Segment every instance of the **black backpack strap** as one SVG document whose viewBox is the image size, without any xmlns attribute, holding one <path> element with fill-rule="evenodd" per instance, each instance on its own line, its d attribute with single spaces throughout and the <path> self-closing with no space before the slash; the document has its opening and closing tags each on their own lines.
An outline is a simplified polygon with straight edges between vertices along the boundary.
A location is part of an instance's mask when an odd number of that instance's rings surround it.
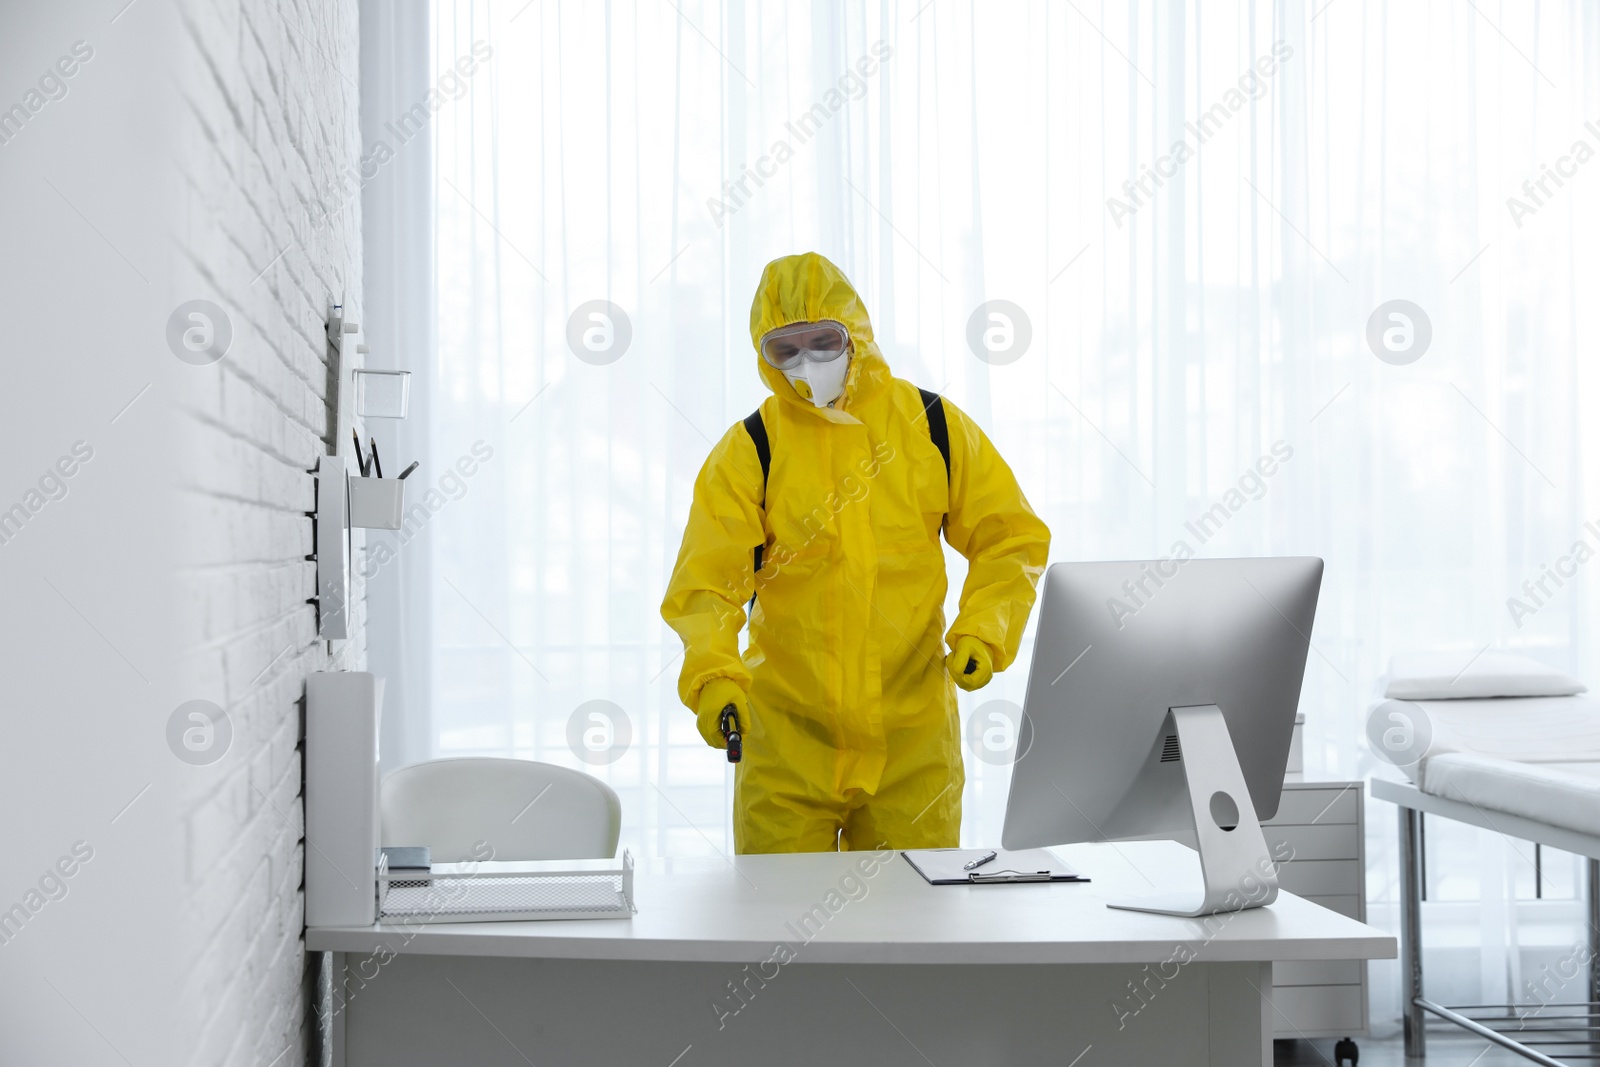
<svg viewBox="0 0 1600 1067">
<path fill-rule="evenodd" d="M 762 472 L 762 501 L 764 507 L 766 486 L 770 471 L 771 455 L 769 442 L 764 423 L 759 408 L 742 421 L 756 449 Z"/>
<path fill-rule="evenodd" d="M 945 409 L 939 394 L 919 387 L 919 392 L 927 417 L 929 434 L 933 443 L 938 449 L 945 463 L 948 479 L 951 474 L 951 459 L 949 435 Z"/>
<path fill-rule="evenodd" d="M 744 419 L 743 423 L 755 447 L 762 471 L 762 507 L 765 507 L 766 488 L 770 473 L 771 457 L 770 446 L 764 422 L 759 408 Z M 753 560 L 753 573 L 759 573 L 762 565 L 764 545 L 759 544 L 754 547 Z M 755 598 L 753 593 L 751 600 L 752 605 Z"/>
</svg>

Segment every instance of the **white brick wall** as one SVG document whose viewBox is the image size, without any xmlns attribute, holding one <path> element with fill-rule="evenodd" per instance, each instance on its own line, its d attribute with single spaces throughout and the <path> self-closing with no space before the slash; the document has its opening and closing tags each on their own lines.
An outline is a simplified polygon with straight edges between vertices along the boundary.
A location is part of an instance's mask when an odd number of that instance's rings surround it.
<svg viewBox="0 0 1600 1067">
<path fill-rule="evenodd" d="M 189 976 L 180 998 L 197 1028 L 194 1063 L 288 1067 L 305 1062 L 313 1047 L 309 963 L 303 943 L 301 750 L 304 684 L 307 673 L 332 666 L 359 669 L 365 662 L 363 603 L 354 604 L 355 639 L 330 647 L 316 636 L 313 547 L 314 467 L 330 427 L 324 326 L 329 304 L 340 303 L 359 322 L 361 279 L 360 202 L 349 203 L 322 227 L 312 225 L 312 205 L 330 194 L 359 157 L 357 6 L 355 0 L 182 0 L 180 81 L 185 107 L 178 134 L 187 205 L 174 251 L 178 294 L 215 301 L 231 315 L 235 341 L 220 364 L 197 369 L 185 386 L 184 409 L 192 419 L 180 504 L 186 565 L 178 578 L 188 690 L 225 706 L 234 726 L 232 749 L 217 775 L 198 775 L 185 803 L 183 926 Z"/>
</svg>

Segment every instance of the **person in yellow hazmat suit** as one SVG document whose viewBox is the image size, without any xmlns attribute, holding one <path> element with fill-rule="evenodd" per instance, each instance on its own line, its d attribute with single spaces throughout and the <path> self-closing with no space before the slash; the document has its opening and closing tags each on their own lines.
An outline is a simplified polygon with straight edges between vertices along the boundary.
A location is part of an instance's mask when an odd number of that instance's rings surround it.
<svg viewBox="0 0 1600 1067">
<path fill-rule="evenodd" d="M 685 644 L 679 691 L 709 745 L 725 747 L 721 712 L 733 705 L 745 753 L 736 771 L 734 826 L 738 853 L 957 846 L 964 775 L 954 686 L 975 691 L 1013 662 L 1047 557 L 1050 532 L 1027 502 L 1008 466 L 978 427 L 954 405 L 891 374 L 860 298 L 839 268 L 819 254 L 805 252 L 767 265 L 752 304 L 751 331 L 761 378 L 774 395 L 720 439 L 698 475 L 683 541 L 661 611 Z M 956 620 L 945 632 L 943 609 L 947 583 L 940 531 L 970 562 Z M 738 648 L 749 605 L 748 648 Z"/>
</svg>

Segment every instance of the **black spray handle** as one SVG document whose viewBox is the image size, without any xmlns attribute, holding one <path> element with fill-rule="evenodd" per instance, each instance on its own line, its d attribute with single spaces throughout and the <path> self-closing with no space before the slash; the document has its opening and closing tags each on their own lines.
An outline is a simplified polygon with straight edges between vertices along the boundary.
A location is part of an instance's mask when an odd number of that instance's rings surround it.
<svg viewBox="0 0 1600 1067">
<path fill-rule="evenodd" d="M 742 759 L 742 738 L 736 706 L 732 702 L 723 708 L 720 717 L 720 729 L 727 742 L 727 759 L 729 763 L 739 763 Z"/>
</svg>

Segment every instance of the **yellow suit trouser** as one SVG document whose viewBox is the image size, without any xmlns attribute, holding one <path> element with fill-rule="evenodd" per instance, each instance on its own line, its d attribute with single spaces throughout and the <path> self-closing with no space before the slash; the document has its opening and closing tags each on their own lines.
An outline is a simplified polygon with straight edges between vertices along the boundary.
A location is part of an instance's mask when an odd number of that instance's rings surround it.
<svg viewBox="0 0 1600 1067">
<path fill-rule="evenodd" d="M 958 726 L 953 709 L 933 723 L 887 729 L 886 738 L 887 759 L 877 788 L 872 794 L 860 789 L 835 790 L 802 777 L 791 768 L 826 766 L 828 743 L 816 725 L 770 709 L 757 714 L 746 735 L 743 759 L 735 773 L 734 826 L 736 853 L 758 853 L 958 847 L 964 779 Z"/>
</svg>

